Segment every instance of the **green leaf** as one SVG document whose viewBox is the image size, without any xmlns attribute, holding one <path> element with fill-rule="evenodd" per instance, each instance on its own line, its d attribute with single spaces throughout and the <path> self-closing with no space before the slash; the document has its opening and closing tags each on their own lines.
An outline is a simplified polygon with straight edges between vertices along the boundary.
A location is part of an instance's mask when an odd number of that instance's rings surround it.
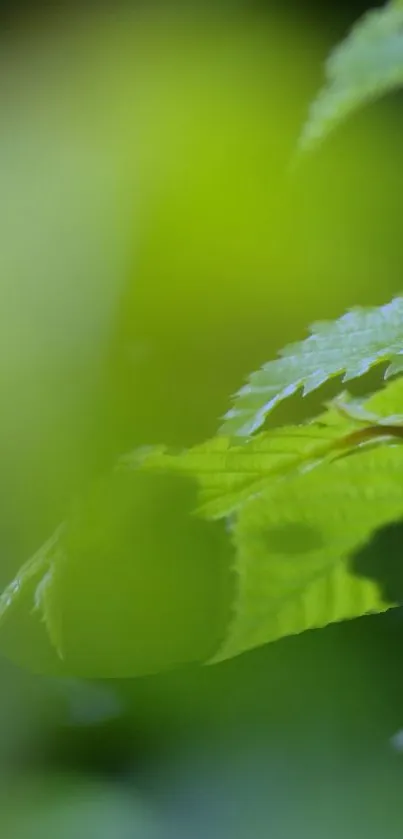
<svg viewBox="0 0 403 839">
<path fill-rule="evenodd" d="M 386 378 L 396 372 L 396 361 L 400 361 L 403 350 L 403 297 L 399 297 L 379 308 L 353 309 L 335 322 L 325 322 L 313 325 L 311 335 L 305 340 L 287 347 L 280 353 L 281 357 L 264 365 L 259 371 L 252 374 L 247 384 L 235 395 L 233 407 L 227 413 L 219 433 L 227 437 L 237 436 L 242 437 L 249 436 L 262 426 L 267 416 L 278 403 L 302 388 L 305 395 L 316 389 L 330 378 L 344 373 L 344 382 L 356 378 L 367 372 L 373 365 L 390 360 L 391 364 L 386 374 Z"/>
<path fill-rule="evenodd" d="M 138 450 L 125 457 L 75 505 L 69 517 L 39 553 L 24 566 L 1 599 L 3 620 L 24 595 L 29 609 L 37 611 L 61 665 L 74 674 L 87 676 L 136 675 L 171 664 L 188 659 L 207 660 L 220 645 L 220 656 L 228 657 L 281 636 L 388 607 L 372 582 L 356 578 L 348 567 L 348 556 L 379 527 L 403 516 L 401 469 L 403 462 L 403 376 L 365 400 L 356 400 L 343 393 L 311 425 L 277 429 L 254 437 L 244 445 L 232 446 L 228 439 L 219 437 L 175 456 L 162 447 Z M 232 514 L 231 536 L 235 550 L 231 550 L 229 534 L 214 532 L 217 522 L 201 522 L 199 518 L 225 518 Z M 235 564 L 237 586 L 225 583 Z M 196 610 L 201 634 L 191 634 Z M 158 624 L 164 614 L 169 618 L 161 633 Z M 190 640 L 184 652 L 177 638 Z"/>
<path fill-rule="evenodd" d="M 300 151 L 310 151 L 347 117 L 366 104 L 402 86 L 403 82 L 403 4 L 399 1 L 367 13 L 360 19 L 346 38 L 331 54 L 325 66 L 326 80 L 324 87 L 312 105 L 308 119 L 301 136 L 299 145 Z"/>
<path fill-rule="evenodd" d="M 228 516 L 251 497 L 263 491 L 272 481 L 304 469 L 312 468 L 325 459 L 340 456 L 340 451 L 354 446 L 354 437 L 351 442 L 349 437 L 362 427 L 362 423 L 339 414 L 332 416 L 329 412 L 320 417 L 317 422 L 303 426 L 289 426 L 258 435 L 243 446 L 233 446 L 228 438 L 216 437 L 200 445 L 176 455 L 160 451 L 150 454 L 143 464 L 143 470 L 171 471 L 193 475 L 199 483 L 199 504 L 196 512 L 206 518 L 216 519 Z M 131 468 L 130 455 L 122 464 L 122 468 Z"/>
<path fill-rule="evenodd" d="M 241 509 L 233 534 L 237 552 L 238 594 L 233 613 L 233 621 L 224 644 L 213 660 L 218 661 L 282 637 L 373 612 L 381 612 L 393 605 L 383 599 L 375 583 L 355 576 L 349 566 L 349 557 L 367 542 L 375 530 L 403 518 L 403 448 L 398 444 L 362 451 L 352 456 L 322 465 L 318 469 L 272 485 L 264 494 L 252 500 Z"/>
<path fill-rule="evenodd" d="M 351 417 L 351 406 L 355 409 L 359 408 L 366 413 L 361 415 L 365 422 L 369 422 L 381 425 L 400 426 L 403 421 L 403 377 L 399 377 L 389 382 L 382 388 L 365 399 L 354 399 L 346 404 Z M 334 407 L 339 402 L 337 398 L 333 403 Z"/>
<path fill-rule="evenodd" d="M 199 490 L 199 504 L 196 512 L 206 518 L 222 518 L 231 514 L 248 499 L 260 493 L 275 480 L 315 467 L 325 461 L 329 461 L 361 446 L 389 441 L 403 436 L 403 378 L 399 378 L 366 399 L 354 399 L 346 392 L 341 394 L 330 403 L 328 409 L 308 424 L 297 426 L 287 426 L 265 432 L 251 438 L 241 445 L 234 445 L 229 438 L 217 437 L 177 454 L 171 453 L 164 446 L 132 451 L 118 462 L 119 470 L 136 469 L 166 472 L 170 471 L 189 475 L 197 479 Z"/>
</svg>

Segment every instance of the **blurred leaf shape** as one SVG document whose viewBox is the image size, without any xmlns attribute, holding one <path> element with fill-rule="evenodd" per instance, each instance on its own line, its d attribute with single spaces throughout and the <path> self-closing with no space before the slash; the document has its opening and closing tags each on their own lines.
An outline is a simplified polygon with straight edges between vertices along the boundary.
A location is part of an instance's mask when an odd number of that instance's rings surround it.
<svg viewBox="0 0 403 839">
<path fill-rule="evenodd" d="M 300 137 L 299 148 L 301 152 L 310 151 L 349 116 L 361 107 L 378 98 L 401 87 L 403 83 L 403 4 L 399 1 L 391 2 L 382 8 L 368 12 L 358 21 L 344 41 L 333 50 L 325 65 L 326 78 L 325 85 L 311 106 L 309 115 Z"/>
<path fill-rule="evenodd" d="M 46 548 L 25 565 L 3 595 L 2 633 L 7 630 L 11 640 L 7 645 L 10 656 L 41 672 L 92 678 L 132 677 L 160 671 L 186 663 L 202 662 L 212 655 L 223 637 L 229 618 L 229 605 L 233 600 L 232 583 L 233 550 L 223 522 L 208 522 L 191 514 L 197 505 L 197 486 L 190 476 L 147 473 L 137 470 L 114 470 L 93 484 L 75 504 L 54 538 L 51 551 Z"/>
<path fill-rule="evenodd" d="M 4 832 L 9 839 L 51 839 L 57 836 L 60 839 L 107 839 L 112 835 L 118 839 L 157 839 L 161 836 L 160 827 L 157 820 L 144 802 L 136 794 L 119 791 L 117 787 L 93 781 L 83 776 L 45 776 L 34 779 L 29 777 L 7 785 L 0 793 Z"/>
</svg>

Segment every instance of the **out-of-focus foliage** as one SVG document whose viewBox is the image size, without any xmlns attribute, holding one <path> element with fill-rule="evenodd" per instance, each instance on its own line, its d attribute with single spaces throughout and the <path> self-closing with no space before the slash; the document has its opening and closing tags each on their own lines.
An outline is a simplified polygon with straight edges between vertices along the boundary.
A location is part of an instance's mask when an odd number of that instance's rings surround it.
<svg viewBox="0 0 403 839">
<path fill-rule="evenodd" d="M 326 63 L 326 85 L 311 107 L 309 118 L 300 141 L 301 150 L 311 150 L 331 131 L 356 110 L 383 95 L 401 88 L 403 81 L 403 6 L 400 0 L 391 0 L 383 8 L 370 11 L 354 26 L 350 34 L 331 54 Z"/>
<path fill-rule="evenodd" d="M 231 582 L 232 549 L 222 523 L 209 524 L 191 515 L 197 504 L 196 482 L 180 476 L 143 474 L 139 471 L 118 471 L 106 474 L 79 499 L 68 518 L 50 542 L 24 568 L 3 594 L 3 648 L 7 649 L 11 632 L 11 653 L 39 671 L 94 677 L 132 676 L 161 670 L 190 661 L 203 661 L 215 652 L 228 621 L 232 587 Z"/>
<path fill-rule="evenodd" d="M 158 839 L 163 835 L 147 811 L 146 806 L 131 793 L 117 790 L 110 785 L 97 783 L 85 777 L 63 776 L 50 778 L 45 776 L 34 781 L 30 778 L 9 784 L 0 797 L 5 835 L 11 839 L 53 839 L 57 836 L 61 839 L 109 839 L 112 835 L 118 839 Z M 24 807 L 20 806 L 23 799 Z"/>
<path fill-rule="evenodd" d="M 295 77 L 285 56 L 302 47 L 296 27 L 273 16 L 255 23 L 228 12 L 171 10 L 90 15 L 6 42 L 1 58 L 3 85 L 0 100 L 2 131 L 0 142 L 1 291 L 0 324 L 1 341 L 0 388 L 3 409 L 0 421 L 2 585 L 12 579 L 18 567 L 64 519 L 74 497 L 84 495 L 88 483 L 113 467 L 114 459 L 138 443 L 195 441 L 215 420 L 228 395 L 227 377 L 244 361 L 232 324 L 250 296 L 249 320 L 275 289 L 267 280 L 272 262 L 279 264 L 280 180 L 301 114 L 297 90 L 304 84 L 301 70 Z M 35 648 L 35 630 L 23 642 Z M 243 281 L 254 274 L 254 290 Z M 186 389 L 189 403 L 185 409 L 181 400 Z"/>
</svg>

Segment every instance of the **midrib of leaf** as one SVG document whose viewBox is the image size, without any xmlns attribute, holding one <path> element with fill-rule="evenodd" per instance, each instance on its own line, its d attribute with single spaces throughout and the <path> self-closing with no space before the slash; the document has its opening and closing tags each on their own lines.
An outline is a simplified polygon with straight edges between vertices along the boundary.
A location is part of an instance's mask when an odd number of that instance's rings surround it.
<svg viewBox="0 0 403 839">
<path fill-rule="evenodd" d="M 317 424 L 303 427 L 285 427 L 257 437 L 250 441 L 243 447 L 231 446 L 230 440 L 223 438 L 214 438 L 207 443 L 176 455 L 165 453 L 152 454 L 144 461 L 143 468 L 149 470 L 169 470 L 192 475 L 198 480 L 200 504 L 196 512 L 206 518 L 219 518 L 229 515 L 243 502 L 262 491 L 269 482 L 321 461 L 325 458 L 340 455 L 338 445 L 344 436 L 354 432 L 360 426 L 355 422 L 346 420 L 339 425 L 323 427 Z M 125 468 L 130 467 L 130 460 L 125 460 Z"/>
<path fill-rule="evenodd" d="M 403 377 L 390 382 L 380 391 L 364 400 L 352 399 L 346 392 L 334 400 L 326 411 L 309 424 L 279 428 L 254 436 L 242 445 L 235 445 L 228 438 L 218 437 L 175 455 L 162 447 L 146 450 L 140 458 L 138 450 L 120 459 L 118 469 L 141 469 L 154 471 L 172 471 L 192 476 L 197 480 L 199 488 L 199 505 L 196 512 L 206 518 L 221 518 L 231 514 L 251 497 L 258 495 L 274 481 L 317 466 L 366 445 L 379 445 L 403 437 Z"/>
</svg>

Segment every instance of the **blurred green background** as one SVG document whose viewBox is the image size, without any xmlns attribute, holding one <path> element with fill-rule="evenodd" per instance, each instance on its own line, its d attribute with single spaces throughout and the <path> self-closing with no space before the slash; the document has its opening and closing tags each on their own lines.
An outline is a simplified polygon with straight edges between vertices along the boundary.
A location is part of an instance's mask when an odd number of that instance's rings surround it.
<svg viewBox="0 0 403 839">
<path fill-rule="evenodd" d="M 19 566 L 52 532 L 78 495 L 131 447 L 163 442 L 183 447 L 213 434 L 233 392 L 249 373 L 289 341 L 303 337 L 310 322 L 340 315 L 347 307 L 382 303 L 401 290 L 401 136 L 403 120 L 399 95 L 358 115 L 291 176 L 290 163 L 310 99 L 320 83 L 325 54 L 366 7 L 361 3 L 198 2 L 194 3 L 61 4 L 56 13 L 39 4 L 3 4 L 0 61 L 0 268 L 0 463 L 0 584 L 6 584 Z M 401 758 L 389 740 L 403 724 L 402 629 L 399 611 L 395 615 L 372 618 L 287 640 L 214 668 L 184 667 L 165 674 L 98 684 L 34 675 L 0 658 L 0 799 L 5 837 L 46 837 L 241 837 L 400 837 L 403 829 Z M 95 601 L 109 586 L 80 565 L 71 587 L 82 586 L 85 595 L 70 618 L 85 611 L 89 589 Z M 27 628 L 16 641 L 35 671 L 37 639 Z M 296 420 L 302 407 L 292 399 L 272 421 Z M 98 649 L 114 628 L 104 620 Z M 316 409 L 325 395 L 321 391 L 303 410 Z M 147 635 L 152 617 L 135 631 Z M 2 650 L 16 646 L 4 633 Z M 149 554 L 154 578 L 161 572 Z"/>
</svg>

